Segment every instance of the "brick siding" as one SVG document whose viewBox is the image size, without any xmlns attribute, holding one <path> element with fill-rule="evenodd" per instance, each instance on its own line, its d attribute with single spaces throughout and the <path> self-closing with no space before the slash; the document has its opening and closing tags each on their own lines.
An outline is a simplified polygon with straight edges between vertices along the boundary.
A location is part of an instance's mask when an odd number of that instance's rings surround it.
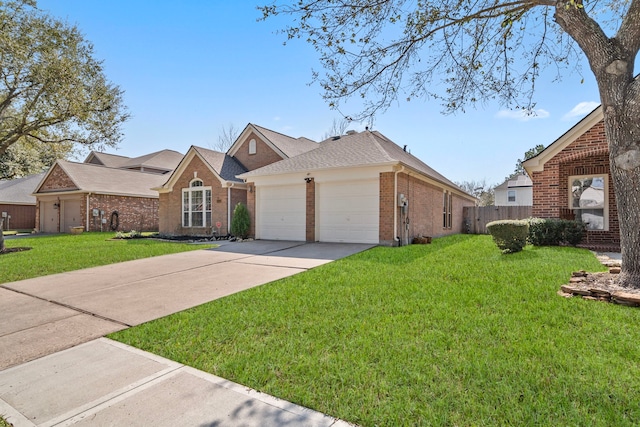
<svg viewBox="0 0 640 427">
<path fill-rule="evenodd" d="M 111 231 L 111 217 L 113 212 L 118 212 L 118 226 L 117 231 L 158 231 L 159 223 L 159 200 L 156 198 L 135 197 L 93 194 L 89 196 L 89 231 Z M 100 216 L 94 217 L 92 213 L 93 208 L 104 212 L 104 217 L 107 221 L 102 225 Z M 83 213 L 86 212 L 86 197 L 83 197 L 81 208 Z M 83 216 L 83 224 L 86 230 L 86 215 Z"/>
<path fill-rule="evenodd" d="M 247 139 L 243 143 L 236 152 L 233 157 L 243 165 L 249 171 L 254 170 L 281 160 L 283 159 L 279 154 L 274 151 L 259 137 L 253 132 L 251 132 Z M 255 139 L 256 143 L 256 154 L 249 154 L 249 143 L 251 139 Z"/>
<path fill-rule="evenodd" d="M 51 171 L 42 185 L 39 191 L 44 193 L 49 191 L 74 190 L 78 188 L 60 166 L 56 164 Z"/>
<path fill-rule="evenodd" d="M 619 246 L 620 242 L 618 216 L 613 181 L 610 175 L 610 167 L 608 149 L 605 134 L 603 121 L 600 121 L 544 164 L 544 170 L 540 172 L 534 172 L 532 177 L 533 183 L 533 216 L 543 218 L 560 218 L 563 212 L 569 208 L 569 176 L 598 175 L 606 175 L 608 179 L 608 222 L 609 226 L 607 231 L 589 230 L 583 244 L 588 247 Z"/>
</svg>

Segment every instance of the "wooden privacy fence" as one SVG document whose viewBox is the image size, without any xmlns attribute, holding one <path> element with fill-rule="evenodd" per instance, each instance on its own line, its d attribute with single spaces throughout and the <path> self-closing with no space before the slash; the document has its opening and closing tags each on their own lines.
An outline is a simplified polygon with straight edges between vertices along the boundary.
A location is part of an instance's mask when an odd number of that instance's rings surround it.
<svg viewBox="0 0 640 427">
<path fill-rule="evenodd" d="M 488 234 L 486 227 L 487 223 L 498 220 L 515 219 L 524 219 L 532 216 L 532 206 L 484 206 L 482 207 L 477 206 L 473 207 L 463 207 L 464 228 L 464 232 L 471 234 Z"/>
</svg>

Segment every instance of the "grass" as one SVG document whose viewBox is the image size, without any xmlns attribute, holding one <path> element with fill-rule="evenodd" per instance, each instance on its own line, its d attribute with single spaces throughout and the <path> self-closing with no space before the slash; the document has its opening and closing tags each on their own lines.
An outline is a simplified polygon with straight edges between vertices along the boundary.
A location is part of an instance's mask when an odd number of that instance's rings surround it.
<svg viewBox="0 0 640 427">
<path fill-rule="evenodd" d="M 211 247 L 213 245 L 195 245 L 182 243 L 166 242 L 148 239 L 110 240 L 116 233 L 101 233 L 95 232 L 76 235 L 63 234 L 12 239 L 7 239 L 5 243 L 7 248 L 18 247 L 31 247 L 31 250 L 0 255 L 0 283 L 4 283 L 90 267 L 105 265 L 119 262 Z"/>
<path fill-rule="evenodd" d="M 0 417 L 0 427 L 12 427 L 12 424 L 8 423 L 1 415 Z"/>
<path fill-rule="evenodd" d="M 434 240 L 434 244 L 391 248 L 379 247 L 324 266 L 117 333 L 110 337 L 310 408 L 365 426 L 473 425 L 562 425 L 619 426 L 640 424 L 640 329 L 640 310 L 611 304 L 559 297 L 556 293 L 574 270 L 600 271 L 604 269 L 590 252 L 573 248 L 529 247 L 517 254 L 501 255 L 489 237 L 460 235 Z"/>
</svg>

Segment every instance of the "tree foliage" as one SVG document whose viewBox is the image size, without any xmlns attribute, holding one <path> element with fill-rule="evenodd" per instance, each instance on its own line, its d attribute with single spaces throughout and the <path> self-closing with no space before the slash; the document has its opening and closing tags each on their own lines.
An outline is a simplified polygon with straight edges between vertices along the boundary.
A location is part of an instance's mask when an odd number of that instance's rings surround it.
<svg viewBox="0 0 640 427">
<path fill-rule="evenodd" d="M 10 146 L 21 140 L 49 143 L 64 143 L 73 142 L 96 148 L 116 145 L 121 138 L 121 125 L 129 116 L 123 103 L 121 90 L 106 79 L 101 62 L 93 58 L 93 46 L 85 40 L 79 29 L 49 16 L 36 8 L 35 0 L 0 1 L 0 154 L 5 153 Z"/>
<path fill-rule="evenodd" d="M 71 155 L 75 153 L 74 144 L 69 142 L 63 143 L 51 143 L 45 144 L 38 141 L 31 141 L 23 139 L 15 143 L 8 148 L 4 154 L 0 155 L 0 179 L 13 179 L 43 172 L 53 165 L 57 159 L 68 159 Z"/>
<path fill-rule="evenodd" d="M 526 151 L 522 159 L 518 159 L 516 163 L 514 171 L 512 174 L 505 178 L 505 182 L 507 180 L 513 179 L 519 175 L 527 174 L 522 164 L 527 160 L 534 157 L 540 153 L 545 150 L 545 145 L 539 144 L 534 147 Z"/>
<path fill-rule="evenodd" d="M 235 236 L 243 239 L 247 237 L 250 229 L 250 216 L 247 208 L 243 203 L 238 203 L 234 209 L 233 215 L 231 223 L 231 234 Z"/>
<path fill-rule="evenodd" d="M 469 194 L 474 195 L 478 200 L 478 206 L 493 206 L 495 202 L 495 184 L 487 184 L 486 179 L 475 180 L 456 182 L 456 185 Z"/>
<path fill-rule="evenodd" d="M 505 104 L 530 110 L 534 107 L 532 95 L 543 70 L 549 70 L 558 79 L 575 67 L 582 52 L 597 83 L 603 112 L 605 133 L 609 148 L 610 167 L 619 217 L 623 268 L 618 280 L 624 285 L 640 287 L 640 183 L 640 79 L 634 70 L 637 53 L 640 48 L 640 0 L 476 0 L 381 0 L 373 2 L 366 0 L 297 0 L 261 6 L 264 19 L 281 14 L 293 16 L 294 24 L 282 29 L 289 39 L 301 38 L 312 44 L 318 52 L 325 72 L 313 74 L 323 87 L 325 98 L 336 108 L 347 99 L 361 96 L 363 103 L 360 117 L 369 117 L 398 99 L 433 96 L 442 100 L 446 111 L 462 109 L 467 105 L 496 98 Z"/>
</svg>

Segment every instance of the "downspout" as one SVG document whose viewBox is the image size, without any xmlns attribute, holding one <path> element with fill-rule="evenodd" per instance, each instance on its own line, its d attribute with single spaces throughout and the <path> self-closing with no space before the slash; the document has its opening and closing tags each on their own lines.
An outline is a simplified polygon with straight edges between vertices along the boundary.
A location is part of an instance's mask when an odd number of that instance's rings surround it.
<svg viewBox="0 0 640 427">
<path fill-rule="evenodd" d="M 393 240 L 399 242 L 400 246 L 400 241 L 397 234 L 397 224 L 398 202 L 398 181 L 397 177 L 400 172 L 404 171 L 404 166 L 401 166 L 400 169 L 396 170 L 394 176 L 394 207 L 393 205 L 394 213 L 394 219 L 393 236 Z"/>
</svg>

